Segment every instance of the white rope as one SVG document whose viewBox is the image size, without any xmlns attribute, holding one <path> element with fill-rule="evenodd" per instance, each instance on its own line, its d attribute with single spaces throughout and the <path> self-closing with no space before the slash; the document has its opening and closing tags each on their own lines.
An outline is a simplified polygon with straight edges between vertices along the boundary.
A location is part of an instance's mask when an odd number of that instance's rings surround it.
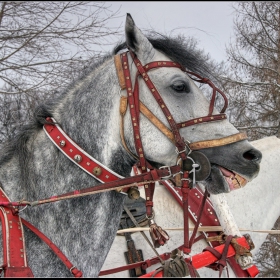
<svg viewBox="0 0 280 280">
<path fill-rule="evenodd" d="M 148 227 L 138 227 L 134 228 L 131 228 L 118 230 L 116 234 L 120 234 L 128 232 L 135 232 L 144 231 L 148 231 L 151 229 Z M 203 227 L 198 227 L 198 231 L 210 232 L 223 231 L 222 227 L 220 226 L 201 226 Z M 239 228 L 240 231 L 247 232 L 267 233 L 270 234 L 280 234 L 280 230 L 254 230 Z M 184 230 L 184 228 L 183 227 L 180 227 L 176 228 L 164 228 L 164 230 Z M 189 230 L 192 231 L 193 231 L 194 227 L 191 227 L 190 225 Z"/>
</svg>

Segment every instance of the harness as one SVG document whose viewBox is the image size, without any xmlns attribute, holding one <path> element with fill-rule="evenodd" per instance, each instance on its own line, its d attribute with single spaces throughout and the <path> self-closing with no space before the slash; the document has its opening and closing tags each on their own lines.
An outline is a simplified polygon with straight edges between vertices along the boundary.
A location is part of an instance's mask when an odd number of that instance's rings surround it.
<svg viewBox="0 0 280 280">
<path fill-rule="evenodd" d="M 0 191 L 3 197 L 0 202 L 1 212 L 0 210 L 3 232 L 4 263 L 2 267 L 5 277 L 13 276 L 22 277 L 33 277 L 32 271 L 27 264 L 22 227 L 22 223 L 30 229 L 52 248 L 70 270 L 75 277 L 81 277 L 82 273 L 66 257 L 47 237 L 28 222 L 19 217 L 19 207 L 35 206 L 47 203 L 113 190 L 126 194 L 133 199 L 137 199 L 139 195 L 138 186 L 144 185 L 146 200 L 146 209 L 150 227 L 150 234 L 155 247 L 163 246 L 169 239 L 168 234 L 155 224 L 153 217 L 153 199 L 155 182 L 167 180 L 175 176 L 180 183 L 182 198 L 182 206 L 184 213 L 184 243 L 181 248 L 184 254 L 189 254 L 197 229 L 195 229 L 190 240 L 189 237 L 188 222 L 189 194 L 191 189 L 190 182 L 195 186 L 196 177 L 197 158 L 201 167 L 206 166 L 206 170 L 196 179 L 203 180 L 208 176 L 210 165 L 207 158 L 196 150 L 224 145 L 247 139 L 246 133 L 239 133 L 223 138 L 190 143 L 184 140 L 180 133 L 180 129 L 197 124 L 227 119 L 225 112 L 227 105 L 227 99 L 223 92 L 216 88 L 211 81 L 185 69 L 178 63 L 169 61 L 156 61 L 143 65 L 133 52 L 129 51 L 115 56 L 115 63 L 121 89 L 126 89 L 128 97 L 122 97 L 120 101 L 121 129 L 121 137 L 124 147 L 130 154 L 138 159 L 137 168 L 141 171 L 136 176 L 124 178 L 108 168 L 88 154 L 63 131 L 55 119 L 48 117 L 44 126 L 44 131 L 57 148 L 79 167 L 100 182 L 102 184 L 31 202 L 26 201 L 10 202 L 1 188 Z M 190 76 L 195 81 L 208 84 L 213 90 L 208 115 L 179 123 L 176 122 L 155 86 L 149 77 L 148 71 L 161 67 L 173 67 L 178 68 Z M 144 114 L 175 146 L 175 150 L 178 156 L 178 164 L 171 166 L 164 166 L 158 169 L 154 168 L 146 159 L 141 139 L 140 126 L 140 113 Z M 170 129 L 163 124 L 139 99 L 139 84 L 138 79 L 140 75 L 145 82 L 169 123 Z M 133 154 L 127 147 L 123 131 L 123 119 L 128 106 L 132 123 L 135 146 L 137 155 Z M 213 110 L 217 92 L 224 98 L 224 107 L 219 114 L 213 115 Z M 130 74 L 128 58 L 129 53 L 137 69 L 134 87 L 132 87 L 132 80 Z M 200 206 L 199 222 L 206 199 L 206 194 L 204 201 Z M 19 239 L 20 243 L 10 241 L 12 236 Z M 192 263 L 188 263 L 189 268 L 193 267 Z"/>
</svg>

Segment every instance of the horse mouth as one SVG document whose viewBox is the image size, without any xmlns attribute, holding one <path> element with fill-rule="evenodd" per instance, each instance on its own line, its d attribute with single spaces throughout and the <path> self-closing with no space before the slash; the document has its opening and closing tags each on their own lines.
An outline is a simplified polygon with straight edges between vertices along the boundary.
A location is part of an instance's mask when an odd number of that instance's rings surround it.
<svg viewBox="0 0 280 280">
<path fill-rule="evenodd" d="M 247 184 L 248 181 L 245 178 L 238 174 L 223 167 L 219 166 L 218 167 L 223 177 L 227 183 L 230 191 L 231 191 L 242 188 L 243 187 Z"/>
</svg>

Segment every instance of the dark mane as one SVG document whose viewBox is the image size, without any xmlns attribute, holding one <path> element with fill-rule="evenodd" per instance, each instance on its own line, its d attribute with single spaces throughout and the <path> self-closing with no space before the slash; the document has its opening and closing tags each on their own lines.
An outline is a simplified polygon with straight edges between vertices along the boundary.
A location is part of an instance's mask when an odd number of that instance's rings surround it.
<svg viewBox="0 0 280 280">
<path fill-rule="evenodd" d="M 208 55 L 206 55 L 203 51 L 198 49 L 196 41 L 192 38 L 187 38 L 182 36 L 172 37 L 167 36 L 160 34 L 156 32 L 151 32 L 147 37 L 153 46 L 153 47 L 167 55 L 170 59 L 180 64 L 184 67 L 190 71 L 197 73 L 212 80 L 216 78 L 212 70 L 210 70 L 211 66 Z M 119 43 L 114 49 L 113 54 L 117 53 L 121 50 L 126 49 L 126 43 Z"/>
</svg>

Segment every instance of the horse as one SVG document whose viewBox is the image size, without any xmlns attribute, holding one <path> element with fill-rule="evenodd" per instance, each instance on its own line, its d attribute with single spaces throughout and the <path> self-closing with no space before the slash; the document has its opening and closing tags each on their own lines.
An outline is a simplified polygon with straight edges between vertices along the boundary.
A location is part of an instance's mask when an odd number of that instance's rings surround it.
<svg viewBox="0 0 280 280">
<path fill-rule="evenodd" d="M 237 225 L 242 235 L 249 234 L 254 245 L 254 247 L 251 251 L 255 265 L 260 269 L 259 264 L 255 262 L 255 258 L 267 236 L 280 214 L 277 199 L 280 195 L 279 182 L 279 175 L 275 168 L 277 167 L 280 159 L 280 139 L 275 136 L 270 136 L 250 142 L 253 146 L 261 151 L 263 155 L 260 172 L 257 178 L 247 184 L 245 188 L 230 193 L 214 195 L 210 195 L 210 200 L 214 203 L 215 198 L 221 196 L 227 203 L 229 211 Z M 164 185 L 157 183 L 155 191 L 154 205 L 155 219 L 166 230 L 170 236 L 170 240 L 163 246 L 157 249 L 158 254 L 168 253 L 177 248 L 183 243 L 183 211 L 179 204 L 169 190 Z M 109 272 L 99 277 L 126 278 L 131 277 L 129 269 L 121 270 L 109 273 L 110 269 L 126 267 L 128 264 L 125 254 L 128 250 L 127 242 L 120 229 L 117 234 L 103 266 L 101 271 L 108 271 Z M 137 250 L 142 252 L 142 260 L 145 261 L 157 256 L 155 253 L 138 230 L 148 228 L 144 225 L 135 232 L 134 227 L 130 227 L 131 233 L 131 237 Z M 212 269 L 206 267 L 202 267 L 197 270 L 201 278 L 218 278 L 218 272 Z M 202 253 L 204 248 L 210 245 L 203 239 L 194 243 L 190 255 L 192 256 Z M 152 272 L 161 266 L 160 261 L 147 268 L 145 272 L 140 274 L 141 276 Z M 229 263 L 227 265 L 230 278 L 238 277 L 231 267 Z M 269 188 L 270 192 L 263 196 L 264 188 Z M 142 187 L 141 190 L 141 197 L 145 197 Z M 227 277 L 226 269 L 221 276 Z M 144 231 L 148 237 L 148 231 Z"/>
<path fill-rule="evenodd" d="M 0 163 L 0 179 L 2 191 L 1 213 L 8 215 L 12 214 L 3 207 L 7 204 L 18 217 L 17 224 L 23 235 L 20 239 L 23 243 L 19 251 L 24 262 L 20 267 L 10 267 L 8 262 L 3 264 L 3 270 L 16 274 L 26 269 L 29 276 L 42 277 L 69 277 L 83 274 L 84 277 L 98 277 L 116 235 L 123 209 L 125 198 L 130 195 L 134 196 L 132 190 L 137 176 L 131 176 L 131 168 L 137 163 L 147 183 L 152 186 L 159 179 L 163 180 L 182 173 L 187 176 L 190 183 L 203 182 L 211 195 L 226 193 L 242 187 L 258 176 L 262 156 L 261 152 L 252 146 L 244 134 L 239 132 L 227 119 L 225 112 L 227 104 L 226 96 L 208 79 L 211 72 L 198 54 L 187 47 L 181 39 L 162 36 L 151 38 L 145 35 L 136 25 L 131 15 L 127 13 L 125 27 L 125 42 L 120 44 L 110 53 L 97 62 L 89 62 L 89 66 L 81 72 L 81 76 L 56 96 L 35 108 L 33 121 L 23 126 L 17 136 L 2 148 Z M 210 102 L 205 96 L 198 86 L 197 81 L 208 84 L 214 91 Z M 112 177 L 113 186 L 119 182 L 131 182 L 125 187 L 102 189 Z M 65 256 L 67 265 L 50 248 L 54 243 Z M 29 224 L 36 228 L 48 238 L 47 245 L 36 235 Z M 224 98 L 224 106 L 221 111 L 216 108 L 215 101 L 218 94 Z M 90 195 L 81 195 L 84 188 L 91 188 L 99 191 Z M 127 102 L 129 109 L 120 115 L 120 102 Z M 2 228 L 3 237 L 9 238 L 8 230 Z M 147 215 L 151 218 L 151 208 L 147 207 Z M 62 199 L 58 199 L 61 195 L 72 193 Z M 117 69 L 122 68 L 122 75 Z M 3 247 L 3 255 L 7 250 Z"/>
</svg>

